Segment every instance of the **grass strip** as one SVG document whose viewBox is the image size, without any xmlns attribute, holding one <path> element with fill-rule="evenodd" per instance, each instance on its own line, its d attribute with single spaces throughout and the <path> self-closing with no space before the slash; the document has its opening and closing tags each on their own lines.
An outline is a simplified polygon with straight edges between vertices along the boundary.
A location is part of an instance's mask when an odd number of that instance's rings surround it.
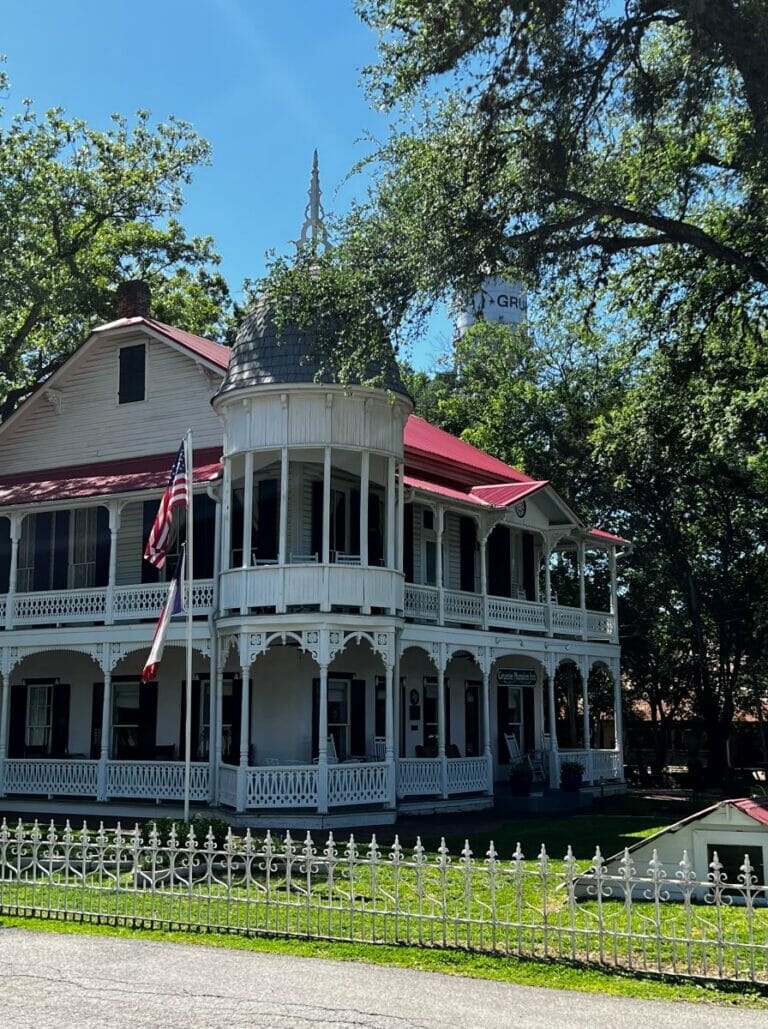
<svg viewBox="0 0 768 1029">
<path fill-rule="evenodd" d="M 742 983 L 734 984 L 677 982 L 670 977 L 650 978 L 624 972 L 572 966 L 564 962 L 543 961 L 420 947 L 337 943 L 322 941 L 238 936 L 226 934 L 150 930 L 67 922 L 50 919 L 1 916 L 0 930 L 10 928 L 66 934 L 80 934 L 198 945 L 245 951 L 360 962 L 532 986 L 649 1000 L 678 1001 L 739 1007 L 768 1011 L 768 996 Z"/>
</svg>

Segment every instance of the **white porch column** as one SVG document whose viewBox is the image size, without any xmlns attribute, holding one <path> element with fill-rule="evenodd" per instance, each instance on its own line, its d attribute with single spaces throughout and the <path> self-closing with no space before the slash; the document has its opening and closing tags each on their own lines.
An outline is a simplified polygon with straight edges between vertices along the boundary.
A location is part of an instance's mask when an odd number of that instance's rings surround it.
<svg viewBox="0 0 768 1029">
<path fill-rule="evenodd" d="M 244 570 L 251 565 L 252 559 L 253 502 L 253 454 L 250 450 L 245 455 L 243 512 L 243 533 L 241 566 Z M 248 609 L 247 595 L 249 590 L 245 575 L 241 579 L 242 587 L 240 597 L 240 614 L 245 615 Z"/>
<path fill-rule="evenodd" d="M 250 716 L 250 664 L 242 664 L 241 669 L 241 714 L 239 752 L 239 761 L 237 787 L 237 812 L 245 811 L 247 799 L 247 778 L 249 759 Z"/>
<path fill-rule="evenodd" d="M 396 555 L 396 567 L 399 572 L 404 572 L 404 506 L 405 496 L 404 477 L 405 471 L 404 464 L 400 463 L 397 467 L 397 480 L 398 486 L 397 509 L 397 532 Z"/>
<path fill-rule="evenodd" d="M 552 547 L 549 539 L 545 538 L 544 541 L 542 551 L 544 559 L 545 583 L 546 625 L 546 633 L 549 637 L 553 635 L 552 626 L 552 598 L 551 575 L 551 569 L 550 565 L 552 552 Z"/>
<path fill-rule="evenodd" d="M 331 478 L 332 474 L 331 447 L 327 446 L 324 449 L 323 485 L 322 560 L 323 564 L 328 564 L 330 560 L 330 530 L 331 508 Z"/>
<path fill-rule="evenodd" d="M 224 465 L 222 491 L 222 514 L 220 568 L 223 572 L 231 567 L 231 528 L 232 492 L 231 459 L 226 459 Z"/>
<path fill-rule="evenodd" d="M 555 693 L 555 676 L 557 668 L 557 661 L 555 655 L 547 655 L 546 659 L 547 687 L 549 721 L 550 739 L 550 786 L 554 788 L 558 787 L 559 765 Z"/>
<path fill-rule="evenodd" d="M 97 800 L 104 801 L 108 800 L 107 789 L 107 778 L 110 747 L 111 717 L 111 670 L 103 670 L 103 695 L 101 729 L 101 741 L 98 774 L 97 795 Z"/>
<path fill-rule="evenodd" d="M 328 753 L 327 749 L 328 727 L 328 666 L 325 662 L 319 665 L 320 679 L 319 707 L 318 716 L 318 813 L 325 814 L 328 810 L 328 766 L 327 759 Z"/>
<path fill-rule="evenodd" d="M 585 778 L 592 782 L 594 776 L 591 754 L 590 729 L 590 714 L 588 690 L 588 681 L 590 666 L 590 661 L 588 657 L 580 656 L 577 663 L 582 683 L 582 727 L 584 748 L 586 752 L 586 761 Z"/>
<path fill-rule="evenodd" d="M 13 627 L 14 619 L 15 597 L 17 589 L 18 565 L 18 552 L 23 516 L 19 514 L 11 514 L 10 519 L 10 537 L 11 547 L 8 590 L 6 597 L 5 629 L 9 630 Z"/>
<path fill-rule="evenodd" d="M 287 546 L 288 506 L 289 476 L 289 454 L 288 449 L 285 445 L 281 450 L 280 500 L 278 559 L 280 565 L 285 565 L 288 559 Z"/>
<path fill-rule="evenodd" d="M 5 796 L 5 770 L 7 755 L 9 702 L 10 694 L 10 675 L 8 667 L 2 659 L 4 655 L 0 654 L 0 797 Z"/>
<path fill-rule="evenodd" d="M 618 757 L 618 766 L 619 780 L 624 782 L 623 735 L 623 716 L 620 659 L 618 657 L 610 659 L 609 666 L 614 682 L 614 708 L 615 730 L 615 747 Z"/>
<path fill-rule="evenodd" d="M 586 594 L 585 589 L 585 570 L 586 548 L 583 542 L 577 543 L 577 557 L 579 588 L 579 600 L 581 611 L 582 635 L 582 639 L 587 640 Z"/>
<path fill-rule="evenodd" d="M 445 688 L 445 664 L 442 653 L 443 648 L 441 645 L 441 658 L 437 676 L 437 699 L 438 757 L 440 763 L 441 795 L 445 800 L 448 796 L 448 782 L 446 748 Z"/>
<path fill-rule="evenodd" d="M 494 777 L 494 769 L 491 739 L 490 704 L 490 674 L 492 662 L 490 648 L 486 648 L 481 666 L 482 676 L 482 728 L 484 752 L 487 766 L 487 776 L 486 795 L 492 796 L 494 791 L 493 783 Z"/>
<path fill-rule="evenodd" d="M 389 786 L 389 796 L 386 807 L 391 808 L 396 807 L 395 785 L 395 752 L 394 729 L 395 725 L 394 716 L 394 680 L 392 663 L 385 663 L 385 760 L 388 766 Z"/>
<path fill-rule="evenodd" d="M 360 482 L 360 536 L 359 545 L 360 563 L 362 567 L 368 566 L 369 560 L 368 531 L 370 475 L 370 451 L 364 450 L 361 455 Z"/>
<path fill-rule="evenodd" d="M 114 502 L 108 505 L 110 543 L 108 581 L 106 591 L 105 620 L 106 624 L 114 624 L 114 590 L 116 582 L 117 547 L 121 516 L 120 507 Z"/>
<path fill-rule="evenodd" d="M 396 462 L 395 457 L 389 457 L 387 461 L 386 506 L 386 555 L 385 562 L 387 568 L 392 569 L 396 566 L 395 545 L 396 534 L 395 529 L 395 494 L 396 484 L 395 480 Z"/>
<path fill-rule="evenodd" d="M 435 509 L 436 535 L 436 582 L 438 589 L 438 625 L 444 624 L 444 593 L 443 570 L 443 543 L 444 521 L 444 510 L 439 506 Z"/>
<path fill-rule="evenodd" d="M 488 596 L 487 573 L 487 544 L 488 534 L 482 531 L 482 526 L 479 538 L 480 568 L 480 589 L 482 600 L 482 628 L 487 631 L 488 625 Z"/>
<path fill-rule="evenodd" d="M 612 635 L 614 640 L 618 640 L 619 636 L 618 625 L 617 585 L 617 570 L 616 547 L 612 546 L 609 551 L 610 587 L 610 612 L 613 617 L 613 631 Z"/>
</svg>

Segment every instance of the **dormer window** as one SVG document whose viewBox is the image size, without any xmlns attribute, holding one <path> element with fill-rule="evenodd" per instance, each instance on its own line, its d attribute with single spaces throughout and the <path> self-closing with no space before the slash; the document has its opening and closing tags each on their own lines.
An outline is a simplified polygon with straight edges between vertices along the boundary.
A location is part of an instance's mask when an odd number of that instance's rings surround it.
<svg viewBox="0 0 768 1029">
<path fill-rule="evenodd" d="M 122 347 L 119 351 L 119 370 L 118 403 L 122 405 L 144 401 L 146 393 L 146 345 L 142 343 L 137 345 Z"/>
</svg>

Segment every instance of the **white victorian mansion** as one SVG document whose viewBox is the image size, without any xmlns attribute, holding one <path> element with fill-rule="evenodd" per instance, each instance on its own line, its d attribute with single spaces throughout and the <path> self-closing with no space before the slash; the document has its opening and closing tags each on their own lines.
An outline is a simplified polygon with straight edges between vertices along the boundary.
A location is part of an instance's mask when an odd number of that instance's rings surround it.
<svg viewBox="0 0 768 1029">
<path fill-rule="evenodd" d="M 490 803 L 496 781 L 508 779 L 510 752 L 519 751 L 554 788 L 564 758 L 581 761 L 587 783 L 621 783 L 623 776 L 615 558 L 627 545 L 617 536 L 586 526 L 547 481 L 538 481 L 414 416 L 393 357 L 379 390 L 318 380 L 310 332 L 277 329 L 267 302 L 245 318 L 232 350 L 152 319 L 144 284 L 126 282 L 119 292 L 118 319 L 96 329 L 51 377 L 0 427 L 0 795 L 7 810 L 34 797 L 125 808 L 128 801 L 178 801 L 183 795 L 185 699 L 184 624 L 173 625 L 156 683 L 141 685 L 140 676 L 185 527 L 181 510 L 166 569 L 159 575 L 141 556 L 179 442 L 191 426 L 194 438 L 194 553 L 191 799 L 285 824 L 309 815 L 388 821 L 399 807 L 470 807 Z M 550 569 L 564 551 L 571 554 L 578 574 L 570 605 L 554 589 Z M 608 568 L 602 599 L 588 607 L 591 561 Z M 593 682 L 599 677 L 603 698 L 609 675 L 613 682 L 610 716 L 592 702 Z M 321 230 L 316 168 L 309 211 L 309 232 Z"/>
</svg>

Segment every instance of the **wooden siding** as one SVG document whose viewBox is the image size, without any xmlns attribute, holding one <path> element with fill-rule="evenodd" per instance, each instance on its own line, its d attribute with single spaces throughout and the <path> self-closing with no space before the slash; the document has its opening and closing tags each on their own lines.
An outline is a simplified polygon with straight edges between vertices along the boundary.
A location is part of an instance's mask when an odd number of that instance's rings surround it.
<svg viewBox="0 0 768 1029">
<path fill-rule="evenodd" d="M 68 370 L 54 386 L 62 395 L 61 414 L 57 413 L 42 393 L 29 402 L 29 407 L 0 437 L 0 466 L 5 474 L 174 451 L 187 429 L 192 427 L 195 447 L 209 447 L 222 444 L 222 427 L 209 402 L 215 385 L 195 359 L 140 333 L 119 343 L 106 332 Z M 118 353 L 120 346 L 139 343 L 147 340 L 147 396 L 144 402 L 118 405 L 117 398 Z"/>
</svg>

